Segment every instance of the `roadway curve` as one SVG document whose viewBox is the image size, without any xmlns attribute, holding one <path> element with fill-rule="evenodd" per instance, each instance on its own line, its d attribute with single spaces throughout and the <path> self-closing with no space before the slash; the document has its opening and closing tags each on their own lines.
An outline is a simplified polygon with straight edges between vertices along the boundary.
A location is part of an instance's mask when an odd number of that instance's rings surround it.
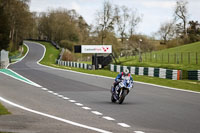
<svg viewBox="0 0 200 133">
<path fill-rule="evenodd" d="M 29 52 L 23 60 L 15 64 L 9 66 L 9 68 L 47 89 L 79 102 L 85 106 L 92 109 L 89 111 L 84 109 L 66 100 L 64 100 L 47 92 L 45 92 L 36 87 L 31 86 L 11 79 L 11 84 L 4 83 L 4 86 L 17 90 L 16 92 L 1 89 L 1 96 L 29 108 L 79 123 L 112 132 L 118 132 L 120 133 L 125 132 L 132 133 L 137 131 L 141 131 L 147 133 L 199 133 L 200 129 L 200 94 L 169 89 L 136 83 L 134 89 L 129 94 L 122 105 L 114 104 L 110 102 L 110 94 L 109 90 L 112 83 L 113 83 L 113 79 L 89 75 L 49 68 L 38 64 L 37 61 L 41 59 L 45 49 L 40 45 L 30 42 L 25 42 L 29 48 Z M 66 123 L 68 131 L 79 132 L 94 132 L 93 130 L 77 127 Z M 101 118 L 105 116 L 108 116 L 116 120 L 111 121 Z M 122 127 L 116 123 L 125 123 L 131 127 Z M 90 111 L 97 111 L 104 115 L 96 115 Z"/>
</svg>

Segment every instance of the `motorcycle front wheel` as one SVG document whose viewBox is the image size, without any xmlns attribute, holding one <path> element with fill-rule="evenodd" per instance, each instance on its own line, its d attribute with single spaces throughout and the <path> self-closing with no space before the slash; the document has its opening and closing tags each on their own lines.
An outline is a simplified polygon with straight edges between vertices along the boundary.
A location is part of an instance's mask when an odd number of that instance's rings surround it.
<svg viewBox="0 0 200 133">
<path fill-rule="evenodd" d="M 128 93 L 128 91 L 127 90 L 123 90 L 123 92 L 120 97 L 119 100 L 119 104 L 122 104 L 125 98 Z"/>
<path fill-rule="evenodd" d="M 116 102 L 116 98 L 115 100 L 114 95 L 113 93 L 111 96 L 111 100 L 114 104 Z"/>
</svg>

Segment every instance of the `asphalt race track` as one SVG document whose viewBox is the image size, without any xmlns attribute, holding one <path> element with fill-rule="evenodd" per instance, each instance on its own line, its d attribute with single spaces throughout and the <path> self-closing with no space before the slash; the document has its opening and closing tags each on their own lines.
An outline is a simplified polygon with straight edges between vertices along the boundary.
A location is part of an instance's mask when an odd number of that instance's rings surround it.
<svg viewBox="0 0 200 133">
<path fill-rule="evenodd" d="M 29 48 L 29 52 L 23 60 L 15 64 L 9 66 L 10 69 L 36 83 L 42 87 L 35 87 L 0 73 L 0 96 L 12 102 L 27 108 L 50 115 L 84 125 L 95 128 L 94 130 L 90 128 L 75 125 L 38 114 L 33 113 L 25 110 L 20 109 L 22 114 L 26 114 L 26 118 L 32 123 L 34 120 L 34 125 L 38 120 L 37 128 L 31 128 L 31 132 L 56 132 L 63 133 L 67 132 L 80 133 L 106 132 L 123 133 L 200 133 L 200 94 L 196 93 L 174 90 L 137 83 L 135 83 L 135 87 L 129 94 L 122 105 L 110 103 L 110 87 L 113 83 L 113 79 L 109 78 L 88 75 L 75 72 L 59 70 L 43 66 L 37 63 L 42 57 L 45 49 L 40 45 L 30 42 L 25 42 Z M 8 106 L 8 107 L 14 110 L 18 107 Z"/>
</svg>

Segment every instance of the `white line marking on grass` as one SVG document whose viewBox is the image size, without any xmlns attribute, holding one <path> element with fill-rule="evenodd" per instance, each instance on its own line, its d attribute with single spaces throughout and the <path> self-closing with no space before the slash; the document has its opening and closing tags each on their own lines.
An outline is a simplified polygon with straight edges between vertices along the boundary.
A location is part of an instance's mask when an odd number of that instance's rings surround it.
<svg viewBox="0 0 200 133">
<path fill-rule="evenodd" d="M 91 110 L 91 108 L 87 107 L 81 107 L 86 110 Z"/>
<path fill-rule="evenodd" d="M 16 107 L 27 111 L 30 112 L 43 116 L 54 119 L 60 121 L 61 121 L 65 123 L 73 125 L 79 127 L 95 131 L 102 133 L 112 133 L 112 132 L 97 128 L 85 125 L 78 123 L 65 119 L 51 115 L 44 113 L 31 109 L 25 107 L 14 103 L 5 99 L 1 97 L 0 96 L 0 100 L 11 105 Z"/>
<path fill-rule="evenodd" d="M 106 116 L 102 117 L 107 120 L 114 121 L 116 119 Z"/>
<path fill-rule="evenodd" d="M 74 103 L 78 106 L 83 106 L 83 104 L 79 103 Z"/>
<path fill-rule="evenodd" d="M 130 127 L 130 126 L 124 123 L 119 123 L 117 124 L 123 127 Z"/>
<path fill-rule="evenodd" d="M 103 114 L 97 111 L 90 111 L 94 114 L 99 115 L 103 115 Z"/>
<path fill-rule="evenodd" d="M 72 102 L 73 103 L 77 101 L 73 100 L 69 100 L 69 102 Z"/>
</svg>

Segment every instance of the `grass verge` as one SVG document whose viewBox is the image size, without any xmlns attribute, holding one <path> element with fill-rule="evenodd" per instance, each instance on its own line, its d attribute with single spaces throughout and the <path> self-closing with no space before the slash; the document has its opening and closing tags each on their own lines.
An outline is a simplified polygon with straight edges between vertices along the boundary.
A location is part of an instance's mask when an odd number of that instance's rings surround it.
<svg viewBox="0 0 200 133">
<path fill-rule="evenodd" d="M 98 75 L 111 77 L 115 78 L 118 73 L 116 72 L 112 72 L 108 70 L 104 69 L 105 70 L 87 70 L 78 68 L 61 66 L 55 64 L 55 61 L 59 54 L 59 50 L 55 49 L 52 45 L 48 43 L 40 42 L 41 44 L 45 45 L 46 49 L 46 53 L 43 60 L 39 63 L 46 65 L 58 68 L 70 70 L 85 73 Z M 177 80 L 163 79 L 154 77 L 142 76 L 137 75 L 133 75 L 133 77 L 134 81 L 138 81 L 148 83 L 159 85 L 161 85 L 171 87 L 188 90 L 196 91 L 200 92 L 200 83 L 199 81 L 183 80 Z"/>
<path fill-rule="evenodd" d="M 0 102 L 0 115 L 4 115 L 11 114 Z"/>
<path fill-rule="evenodd" d="M 45 55 L 43 59 L 40 63 L 46 65 L 48 65 L 55 64 L 56 60 L 60 53 L 60 50 L 57 50 L 54 46 L 47 42 L 37 42 L 41 44 L 42 44 L 46 47 L 46 51 Z"/>
<path fill-rule="evenodd" d="M 23 51 L 21 55 L 19 51 L 14 51 L 16 52 L 9 53 L 10 58 L 11 56 L 11 61 L 12 63 L 17 61 L 21 59 L 23 56 L 24 58 L 24 56 L 27 52 L 27 48 L 24 44 L 23 47 Z"/>
<path fill-rule="evenodd" d="M 22 57 L 27 53 L 27 48 L 24 44 L 23 46 L 23 50 Z"/>
<path fill-rule="evenodd" d="M 139 62 L 139 56 L 125 57 L 123 57 L 119 58 L 120 62 L 121 62 L 120 65 L 129 66 L 151 67 L 165 68 L 170 69 L 189 70 L 196 70 L 200 69 L 200 46 L 200 42 L 195 42 L 197 43 L 193 43 L 176 47 L 172 48 L 170 48 L 158 51 L 154 51 L 150 53 L 143 53 L 142 55 L 143 63 Z"/>
</svg>

